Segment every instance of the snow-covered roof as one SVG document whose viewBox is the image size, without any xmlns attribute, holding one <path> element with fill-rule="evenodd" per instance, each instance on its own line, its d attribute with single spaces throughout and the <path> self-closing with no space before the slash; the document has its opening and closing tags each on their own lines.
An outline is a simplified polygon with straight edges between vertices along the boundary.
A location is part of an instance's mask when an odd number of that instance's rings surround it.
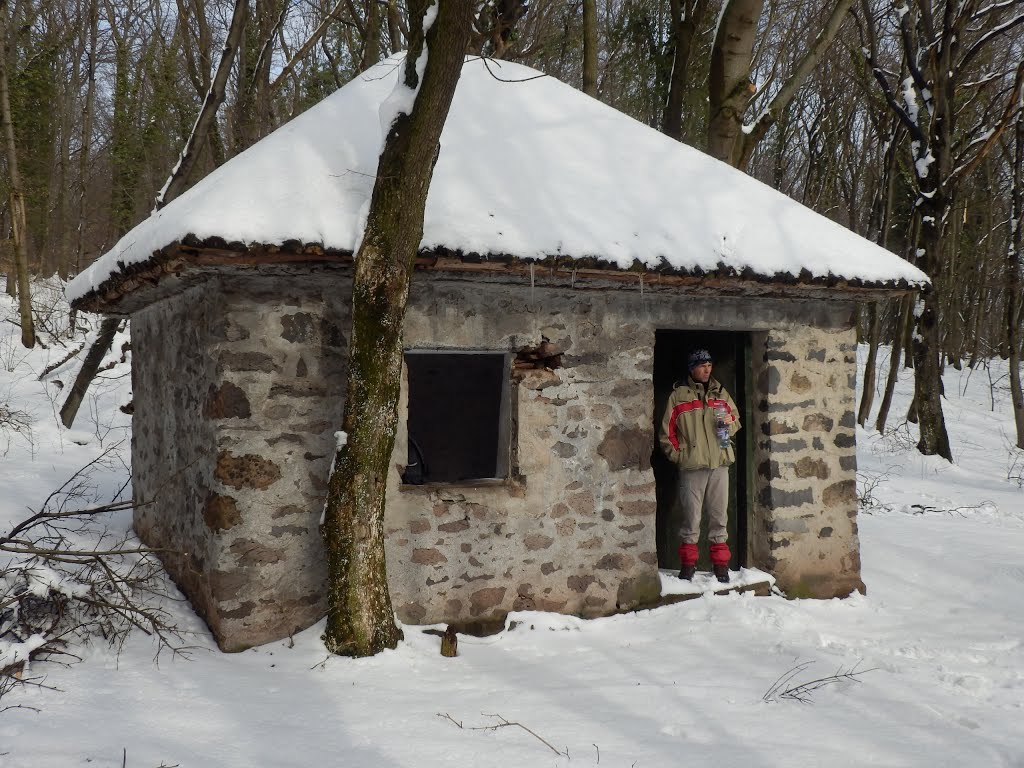
<svg viewBox="0 0 1024 768">
<path fill-rule="evenodd" d="M 840 280 L 869 285 L 924 286 L 926 275 L 900 258 L 752 178 L 688 146 L 671 139 L 555 79 L 521 65 L 467 58 L 444 132 L 426 208 L 422 248 L 497 258 L 542 259 L 553 256 L 595 259 L 610 266 L 701 274 L 710 272 L 805 281 Z M 69 299 L 82 298 L 130 266 L 144 262 L 175 242 L 215 239 L 260 246 L 299 242 L 345 252 L 355 249 L 364 224 L 382 141 L 379 108 L 398 82 L 399 57 L 379 64 L 206 177 L 194 187 L 137 226 L 68 286 Z"/>
</svg>

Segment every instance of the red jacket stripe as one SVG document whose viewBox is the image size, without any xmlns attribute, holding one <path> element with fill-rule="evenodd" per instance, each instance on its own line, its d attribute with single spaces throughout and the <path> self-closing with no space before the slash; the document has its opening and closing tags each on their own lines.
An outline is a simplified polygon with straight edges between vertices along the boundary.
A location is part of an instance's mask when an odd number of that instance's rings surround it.
<svg viewBox="0 0 1024 768">
<path fill-rule="evenodd" d="M 703 402 L 698 399 L 687 402 L 677 404 L 673 409 L 670 417 L 668 437 L 675 450 L 679 450 L 679 440 L 677 434 L 677 418 L 680 414 L 705 407 Z"/>
</svg>

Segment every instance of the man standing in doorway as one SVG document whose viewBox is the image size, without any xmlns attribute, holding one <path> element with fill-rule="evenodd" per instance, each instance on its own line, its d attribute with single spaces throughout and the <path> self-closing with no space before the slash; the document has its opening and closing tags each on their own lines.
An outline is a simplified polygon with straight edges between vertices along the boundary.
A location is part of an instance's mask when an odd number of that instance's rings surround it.
<svg viewBox="0 0 1024 768">
<path fill-rule="evenodd" d="M 706 349 L 696 349 L 689 354 L 687 364 L 689 375 L 685 382 L 676 382 L 669 398 L 661 424 L 660 443 L 665 454 L 678 468 L 678 500 L 682 513 L 679 551 L 681 563 L 680 578 L 691 581 L 695 573 L 702 513 L 708 513 L 710 556 L 717 581 L 728 583 L 731 554 L 728 545 L 728 467 L 736 460 L 730 437 L 740 429 L 738 410 L 731 396 L 712 375 L 713 360 Z"/>
</svg>

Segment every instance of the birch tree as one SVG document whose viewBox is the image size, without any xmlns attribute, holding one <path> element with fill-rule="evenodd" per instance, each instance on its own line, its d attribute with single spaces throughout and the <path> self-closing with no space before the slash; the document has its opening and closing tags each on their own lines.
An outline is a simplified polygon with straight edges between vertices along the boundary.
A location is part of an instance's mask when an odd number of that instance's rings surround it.
<svg viewBox="0 0 1024 768">
<path fill-rule="evenodd" d="M 384 548 L 384 515 L 385 489 L 395 437 L 403 353 L 402 331 L 414 261 L 422 236 L 426 198 L 439 149 L 439 140 L 458 81 L 470 37 L 471 0 L 446 0 L 430 5 L 427 0 L 409 0 L 410 47 L 395 88 L 415 98 L 410 111 L 399 110 L 390 123 L 380 158 L 365 230 L 355 258 L 353 285 L 353 314 L 342 435 L 329 481 L 323 528 L 328 560 L 328 617 L 324 640 L 329 651 L 342 655 L 365 656 L 396 646 L 402 635 L 395 623 L 388 585 Z M 427 59 L 421 77 L 416 68 L 422 56 Z"/>
</svg>

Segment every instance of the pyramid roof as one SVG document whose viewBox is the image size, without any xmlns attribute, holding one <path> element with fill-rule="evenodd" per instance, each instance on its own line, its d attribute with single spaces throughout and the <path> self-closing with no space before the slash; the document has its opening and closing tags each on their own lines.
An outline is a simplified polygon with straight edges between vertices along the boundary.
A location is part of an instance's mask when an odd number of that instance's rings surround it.
<svg viewBox="0 0 1024 768">
<path fill-rule="evenodd" d="M 561 82 L 522 65 L 467 57 L 446 125 L 426 207 L 421 251 L 508 260 L 580 259 L 612 268 L 816 283 L 832 283 L 908 289 L 927 285 L 927 276 L 908 262 L 745 174 L 668 137 Z M 138 225 L 68 286 L 71 300 L 102 292 L 104 285 L 180 243 L 228 243 L 238 251 L 290 243 L 313 244 L 323 252 L 355 252 L 364 226 L 383 135 L 379 108 L 396 87 L 401 56 L 383 61 L 208 175 L 192 188 Z"/>
</svg>

